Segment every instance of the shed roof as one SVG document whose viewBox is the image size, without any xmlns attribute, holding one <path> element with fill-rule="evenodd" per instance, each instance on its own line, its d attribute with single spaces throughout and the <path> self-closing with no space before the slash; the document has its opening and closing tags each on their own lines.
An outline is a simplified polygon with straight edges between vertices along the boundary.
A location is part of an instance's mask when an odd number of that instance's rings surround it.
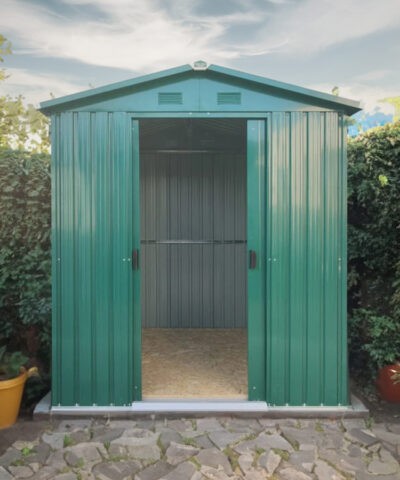
<svg viewBox="0 0 400 480">
<path fill-rule="evenodd" d="M 294 96 L 305 102 L 317 103 L 329 108 L 342 111 L 348 115 L 352 115 L 361 109 L 358 101 L 353 100 L 286 83 L 228 68 L 212 64 L 203 69 L 198 70 L 187 64 L 180 66 L 137 77 L 124 81 L 115 83 L 42 102 L 39 107 L 43 113 L 48 114 L 69 109 L 97 101 L 103 97 L 118 95 L 137 88 L 145 88 L 147 83 L 149 84 L 154 81 L 171 79 L 172 82 L 174 77 L 192 72 L 200 76 L 205 76 L 213 74 L 243 82 L 268 91 L 275 91 L 277 95 L 283 96 L 287 95 Z"/>
</svg>

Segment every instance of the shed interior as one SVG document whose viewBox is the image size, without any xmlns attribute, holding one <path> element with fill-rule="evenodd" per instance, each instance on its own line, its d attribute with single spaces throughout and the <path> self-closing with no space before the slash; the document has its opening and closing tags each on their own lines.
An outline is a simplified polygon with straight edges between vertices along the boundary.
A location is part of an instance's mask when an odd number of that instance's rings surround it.
<svg viewBox="0 0 400 480">
<path fill-rule="evenodd" d="M 142 343 L 142 387 L 143 399 L 203 398 L 214 399 L 247 399 L 247 316 L 246 213 L 247 203 L 246 180 L 246 121 L 241 119 L 168 119 L 140 119 L 141 281 Z"/>
</svg>

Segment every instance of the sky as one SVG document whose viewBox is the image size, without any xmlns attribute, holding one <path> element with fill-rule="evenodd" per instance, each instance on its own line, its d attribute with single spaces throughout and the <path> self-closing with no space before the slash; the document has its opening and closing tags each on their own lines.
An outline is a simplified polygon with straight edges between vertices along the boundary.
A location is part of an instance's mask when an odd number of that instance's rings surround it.
<svg viewBox="0 0 400 480">
<path fill-rule="evenodd" d="M 199 60 L 330 93 L 334 86 L 339 86 L 339 95 L 360 101 L 365 113 L 393 114 L 393 106 L 380 102 L 383 98 L 400 95 L 400 0 L 1 0 L 0 17 L 0 31 L 12 44 L 13 54 L 5 57 L 3 65 L 9 76 L 0 86 L 0 94 L 23 95 L 26 102 L 36 106 L 53 95 L 57 97 L 127 79 Z"/>
</svg>

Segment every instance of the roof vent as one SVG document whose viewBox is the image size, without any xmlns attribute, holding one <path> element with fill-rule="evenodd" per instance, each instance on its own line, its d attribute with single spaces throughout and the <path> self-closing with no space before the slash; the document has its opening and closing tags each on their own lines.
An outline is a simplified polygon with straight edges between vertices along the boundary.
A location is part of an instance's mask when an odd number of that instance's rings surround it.
<svg viewBox="0 0 400 480">
<path fill-rule="evenodd" d="M 158 95 L 158 104 L 161 105 L 182 105 L 183 103 L 183 99 L 182 92 L 159 92 Z"/>
<path fill-rule="evenodd" d="M 241 92 L 218 92 L 217 95 L 217 104 L 220 105 L 240 105 L 241 103 Z"/>
<path fill-rule="evenodd" d="M 199 60 L 194 62 L 192 67 L 194 71 L 195 70 L 206 70 L 208 67 L 208 63 L 202 60 Z"/>
</svg>

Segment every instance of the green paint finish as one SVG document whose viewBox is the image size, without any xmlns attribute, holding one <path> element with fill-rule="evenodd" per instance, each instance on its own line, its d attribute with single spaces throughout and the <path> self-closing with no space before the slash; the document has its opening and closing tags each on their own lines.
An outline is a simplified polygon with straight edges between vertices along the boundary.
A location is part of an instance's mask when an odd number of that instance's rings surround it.
<svg viewBox="0 0 400 480">
<path fill-rule="evenodd" d="M 195 72 L 186 66 L 163 73 L 44 104 L 45 112 L 55 112 L 52 118 L 52 195 L 53 368 L 52 404 L 64 406 L 122 406 L 141 399 L 141 368 L 140 269 L 132 271 L 131 252 L 140 247 L 139 156 L 139 118 L 248 118 L 247 167 L 248 249 L 257 252 L 257 269 L 248 270 L 249 400 L 265 400 L 273 405 L 348 405 L 346 330 L 346 154 L 343 112 L 357 110 L 356 103 L 276 83 L 214 66 L 205 72 Z M 165 92 L 182 92 L 182 105 L 157 106 L 159 89 Z M 240 93 L 240 104 L 218 104 L 218 92 Z M 139 104 L 141 111 L 132 110 Z"/>
<path fill-rule="evenodd" d="M 138 270 L 133 271 L 133 369 L 133 399 L 138 402 L 142 397 L 142 383 L 141 360 L 142 355 L 141 340 L 142 333 L 141 314 L 141 270 L 140 231 L 140 173 L 139 144 L 139 122 L 136 120 L 132 120 L 131 129 L 132 134 L 133 172 L 131 181 L 133 210 L 133 238 L 132 245 L 133 249 L 139 251 L 139 257 Z"/>
<path fill-rule="evenodd" d="M 248 252 L 254 251 L 256 255 L 256 265 L 254 269 L 248 269 L 248 393 L 249 400 L 265 400 L 265 277 L 265 120 L 249 120 L 247 127 L 247 240 Z"/>
<path fill-rule="evenodd" d="M 282 97 L 281 92 L 269 89 L 265 91 L 257 85 L 251 84 L 247 85 L 242 82 L 213 74 L 207 76 L 192 72 L 174 79 L 173 83 L 168 79 L 159 80 L 151 83 L 146 89 L 136 89 L 132 91 L 126 91 L 121 95 L 102 98 L 97 99 L 95 103 L 85 104 L 74 107 L 75 111 L 120 111 L 143 112 L 195 112 L 199 111 L 210 112 L 232 112 L 245 111 L 260 112 L 260 104 L 268 106 L 268 110 L 279 111 L 286 111 L 319 110 L 328 111 L 329 107 L 317 100 L 311 105 L 298 96 Z M 179 92 L 181 100 L 174 103 L 160 103 L 160 95 L 169 96 L 177 96 Z M 228 97 L 223 104 L 220 100 L 222 95 L 229 95 L 231 104 L 227 102 Z"/>
<path fill-rule="evenodd" d="M 60 264 L 59 260 L 60 254 L 60 205 L 60 196 L 61 192 L 60 185 L 60 155 L 61 143 L 59 139 L 59 134 L 60 130 L 59 125 L 60 120 L 58 116 L 53 116 L 52 121 L 51 137 L 52 151 L 52 174 L 51 178 L 52 202 L 52 220 L 51 244 L 52 246 L 52 372 L 61 372 L 60 358 L 61 346 L 61 329 L 60 312 L 61 308 L 60 299 L 60 291 L 61 287 L 60 278 Z M 52 399 L 55 405 L 60 402 L 61 384 L 59 375 L 54 375 L 52 383 Z"/>
<path fill-rule="evenodd" d="M 289 273 L 292 286 L 289 291 L 290 317 L 291 323 L 289 333 L 289 342 L 288 346 L 290 354 L 288 359 L 290 375 L 289 382 L 289 391 L 292 404 L 301 405 L 304 401 L 304 389 L 306 369 L 305 359 L 307 306 L 304 301 L 307 291 L 307 259 L 304 253 L 307 247 L 307 194 L 308 186 L 306 181 L 307 171 L 307 145 L 306 138 L 307 126 L 306 121 L 307 113 L 291 113 L 289 139 L 291 147 L 290 164 L 290 178 L 289 197 L 292 206 L 289 225 Z"/>
<path fill-rule="evenodd" d="M 308 148 L 308 160 L 307 183 L 310 187 L 307 195 L 308 215 L 307 230 L 308 282 L 309 286 L 307 290 L 306 301 L 308 306 L 307 321 L 307 347 L 305 360 L 307 367 L 306 389 L 305 393 L 308 401 L 311 405 L 317 405 L 321 403 L 321 385 L 323 381 L 322 368 L 322 359 L 324 354 L 321 336 L 325 311 L 323 299 L 324 295 L 324 275 L 321 263 L 323 258 L 324 240 L 323 220 L 324 216 L 324 138 L 325 132 L 323 115 L 308 115 L 308 123 L 307 142 Z"/>
<path fill-rule="evenodd" d="M 190 88 L 182 87 L 184 91 L 169 88 L 169 90 L 161 93 L 170 93 L 186 95 L 189 103 L 195 106 L 196 110 L 204 111 L 209 108 L 209 101 L 213 94 L 228 93 L 220 90 L 199 89 L 201 82 L 206 79 L 222 84 L 227 82 L 231 85 L 236 85 L 245 96 L 242 101 L 243 105 L 254 103 L 249 96 L 254 91 L 271 95 L 272 99 L 276 97 L 280 99 L 275 105 L 263 110 L 282 110 L 282 106 L 288 101 L 298 102 L 309 107 L 318 106 L 324 109 L 340 110 L 351 116 L 359 110 L 359 104 L 355 101 L 282 82 L 211 64 L 205 71 L 195 71 L 188 65 L 181 66 L 128 80 L 47 101 L 41 103 L 41 110 L 47 114 L 57 111 L 72 109 L 76 110 L 89 105 L 95 108 L 103 102 L 111 102 L 111 111 L 115 111 L 115 107 L 120 97 L 128 97 L 132 93 L 139 92 L 138 103 L 134 110 L 141 111 L 141 98 L 145 99 L 144 104 L 144 110 L 163 111 L 163 106 L 159 104 L 157 95 L 157 109 L 152 108 L 154 100 L 147 96 L 154 86 L 161 87 L 187 81 Z M 241 110 L 235 102 L 232 109 L 225 102 L 224 107 L 225 111 L 234 111 Z M 179 111 L 186 110 L 184 101 L 177 103 Z M 122 107 L 122 111 L 129 110 L 130 103 L 126 100 Z M 196 94 L 195 90 L 200 90 L 202 94 L 199 98 Z M 229 93 L 239 93 L 230 89 Z M 103 104 L 107 111 L 110 107 Z"/>
<path fill-rule="evenodd" d="M 54 175 L 54 185 L 58 186 L 53 192 L 53 242 L 57 246 L 53 253 L 53 264 L 55 275 L 53 286 L 54 316 L 53 343 L 55 347 L 53 357 L 53 405 L 126 405 L 132 403 L 133 395 L 132 365 L 126 360 L 132 357 L 132 321 L 133 303 L 130 255 L 132 242 L 132 161 L 129 116 L 123 113 L 113 114 L 63 113 L 53 121 L 53 135 L 55 151 L 53 155 Z M 56 138 L 60 140 L 58 148 Z"/>
<path fill-rule="evenodd" d="M 110 203 L 109 198 L 112 193 L 111 187 L 108 181 L 109 173 L 109 164 L 108 153 L 110 149 L 109 121 L 108 114 L 100 113 L 95 116 L 92 123 L 93 147 L 93 156 L 96 160 L 93 165 L 92 205 L 93 213 L 92 219 L 96 227 L 92 232 L 92 240 L 94 248 L 93 255 L 94 262 L 93 269 L 93 288 L 94 296 L 92 300 L 93 304 L 93 335 L 94 347 L 92 364 L 93 368 L 94 384 L 93 403 L 100 405 L 107 405 L 111 402 L 110 377 L 111 379 L 110 345 L 109 340 L 112 335 L 111 323 L 107 321 L 112 312 L 109 293 L 112 280 L 109 274 L 109 259 L 105 257 L 104 252 L 110 252 L 111 248 L 110 236 L 106 233 L 109 227 L 110 211 Z"/>
<path fill-rule="evenodd" d="M 302 113 L 271 113 L 271 139 L 268 151 L 267 214 L 267 336 L 267 401 L 274 405 L 335 405 L 348 403 L 347 378 L 346 339 L 345 331 L 346 279 L 341 270 L 341 259 L 345 254 L 345 240 L 343 213 L 345 206 L 344 160 L 342 118 L 335 112 L 324 113 L 314 112 Z"/>
<path fill-rule="evenodd" d="M 348 358 L 347 343 L 347 159 L 346 140 L 347 130 L 344 115 L 339 115 L 339 156 L 340 160 L 339 167 L 340 188 L 338 193 L 339 197 L 339 204 L 340 244 L 339 281 L 338 287 L 339 289 L 339 308 L 340 310 L 338 334 L 339 349 L 338 356 L 339 369 L 338 374 L 338 399 L 339 403 L 346 403 L 348 399 L 349 385 L 347 358 Z"/>
<path fill-rule="evenodd" d="M 78 338 L 75 329 L 76 325 L 75 312 L 75 291 L 74 287 L 75 253 L 76 248 L 74 244 L 75 224 L 73 203 L 74 189 L 74 163 L 69 160 L 73 157 L 73 113 L 62 113 L 59 124 L 63 126 L 63 134 L 60 139 L 60 210 L 59 214 L 60 242 L 59 258 L 60 268 L 60 326 L 59 330 L 60 338 L 59 367 L 60 383 L 59 402 L 63 404 L 72 405 L 76 403 L 78 399 L 77 378 L 79 365 L 77 361 L 76 342 Z M 67 296 L 63 292 L 67 292 Z"/>
</svg>

